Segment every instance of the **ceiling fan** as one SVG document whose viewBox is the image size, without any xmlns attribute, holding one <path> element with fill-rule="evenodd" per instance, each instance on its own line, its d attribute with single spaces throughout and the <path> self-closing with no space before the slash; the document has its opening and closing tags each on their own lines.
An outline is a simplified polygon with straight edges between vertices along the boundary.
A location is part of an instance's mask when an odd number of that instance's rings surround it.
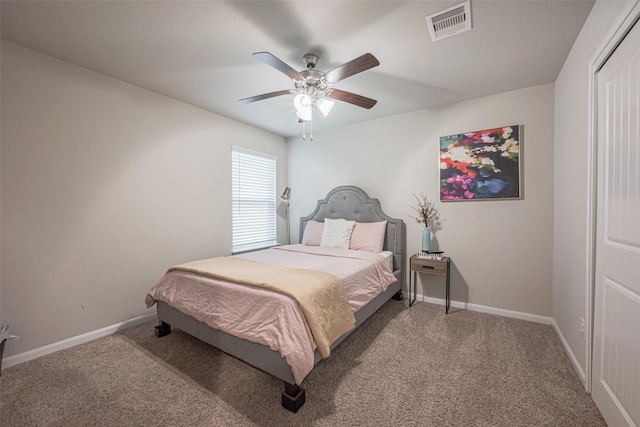
<svg viewBox="0 0 640 427">
<path fill-rule="evenodd" d="M 343 101 L 363 108 L 370 109 L 378 102 L 374 99 L 342 90 L 333 88 L 334 83 L 379 65 L 377 58 L 369 52 L 335 68 L 325 73 L 315 69 L 319 56 L 309 53 L 302 57 L 307 69 L 299 72 L 269 52 L 257 52 L 252 56 L 283 73 L 293 80 L 295 89 L 275 91 L 238 100 L 243 103 L 250 103 L 278 96 L 294 94 L 294 105 L 300 122 L 310 121 L 312 117 L 312 109 L 315 105 L 326 117 L 335 103 L 331 100 Z"/>
</svg>

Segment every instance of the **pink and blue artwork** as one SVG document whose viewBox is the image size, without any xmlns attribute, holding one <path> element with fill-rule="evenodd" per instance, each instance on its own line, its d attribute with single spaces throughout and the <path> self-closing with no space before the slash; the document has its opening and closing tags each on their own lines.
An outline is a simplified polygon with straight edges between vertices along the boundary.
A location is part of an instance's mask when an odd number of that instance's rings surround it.
<svg viewBox="0 0 640 427">
<path fill-rule="evenodd" d="M 440 137 L 440 201 L 477 200 L 504 199 L 521 199 L 521 147 L 522 125 L 514 125 Z"/>
</svg>

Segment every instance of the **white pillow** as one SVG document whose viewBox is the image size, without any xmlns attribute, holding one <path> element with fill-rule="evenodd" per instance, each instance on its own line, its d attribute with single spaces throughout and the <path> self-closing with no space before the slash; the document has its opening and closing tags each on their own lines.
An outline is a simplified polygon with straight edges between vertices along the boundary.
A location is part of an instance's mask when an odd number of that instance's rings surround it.
<svg viewBox="0 0 640 427">
<path fill-rule="evenodd" d="M 331 219 L 327 218 L 324 222 L 324 227 L 320 246 L 323 247 L 349 249 L 351 235 L 356 221 L 350 221 L 342 219 Z"/>
</svg>

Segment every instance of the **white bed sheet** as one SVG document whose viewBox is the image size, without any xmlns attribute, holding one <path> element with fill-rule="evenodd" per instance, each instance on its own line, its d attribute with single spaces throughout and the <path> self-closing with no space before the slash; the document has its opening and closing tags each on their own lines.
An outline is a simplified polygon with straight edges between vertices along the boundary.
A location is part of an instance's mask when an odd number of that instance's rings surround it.
<svg viewBox="0 0 640 427">
<path fill-rule="evenodd" d="M 394 259 L 393 257 L 394 253 L 390 251 L 384 251 L 380 253 L 379 254 L 379 255 L 385 258 L 390 269 L 392 272 L 394 269 Z"/>
</svg>

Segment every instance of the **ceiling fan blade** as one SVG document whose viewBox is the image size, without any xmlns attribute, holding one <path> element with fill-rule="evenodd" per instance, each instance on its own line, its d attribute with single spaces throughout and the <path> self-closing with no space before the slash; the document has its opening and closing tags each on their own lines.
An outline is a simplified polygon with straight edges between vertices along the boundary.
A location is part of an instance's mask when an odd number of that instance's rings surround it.
<svg viewBox="0 0 640 427">
<path fill-rule="evenodd" d="M 250 103 L 270 98 L 285 95 L 291 94 L 291 90 L 282 90 L 280 91 L 272 92 L 254 96 L 246 98 L 240 99 L 239 102 L 247 104 Z"/>
<path fill-rule="evenodd" d="M 330 98 L 350 103 L 363 108 L 369 109 L 373 107 L 378 101 L 376 100 L 359 95 L 349 92 L 337 89 L 332 89 L 325 94 Z"/>
<path fill-rule="evenodd" d="M 292 68 L 281 60 L 268 52 L 255 52 L 253 56 L 268 65 L 274 68 L 283 73 L 289 77 L 293 80 L 298 81 L 304 81 L 305 79 L 299 72 Z"/>
<path fill-rule="evenodd" d="M 324 74 L 324 78 L 330 83 L 334 83 L 356 74 L 377 66 L 380 64 L 376 57 L 370 53 L 367 53 L 363 55 L 337 67 Z"/>
</svg>

